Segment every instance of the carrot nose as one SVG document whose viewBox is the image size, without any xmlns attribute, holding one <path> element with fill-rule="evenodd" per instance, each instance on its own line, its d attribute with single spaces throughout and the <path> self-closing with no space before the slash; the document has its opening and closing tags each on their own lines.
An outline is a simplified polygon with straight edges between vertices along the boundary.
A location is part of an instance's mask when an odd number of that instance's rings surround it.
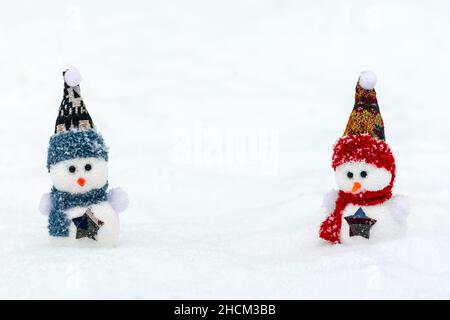
<svg viewBox="0 0 450 320">
<path fill-rule="evenodd" d="M 353 185 L 352 189 L 352 193 L 354 193 L 360 189 L 361 188 L 361 184 L 359 182 L 355 182 Z"/>
<path fill-rule="evenodd" d="M 79 178 L 77 181 L 78 184 L 82 187 L 85 185 L 86 181 L 84 178 Z"/>
</svg>

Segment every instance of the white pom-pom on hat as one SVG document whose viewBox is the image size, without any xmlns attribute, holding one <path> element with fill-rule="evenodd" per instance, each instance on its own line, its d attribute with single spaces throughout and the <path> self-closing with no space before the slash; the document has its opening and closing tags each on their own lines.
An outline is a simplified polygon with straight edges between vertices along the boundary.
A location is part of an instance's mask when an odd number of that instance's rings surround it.
<svg viewBox="0 0 450 320">
<path fill-rule="evenodd" d="M 71 87 L 79 85 L 81 81 L 81 75 L 76 67 L 70 67 L 65 71 L 64 75 L 64 79 L 67 85 L 71 86 Z"/>
<path fill-rule="evenodd" d="M 375 73 L 374 72 L 369 70 L 370 71 L 363 71 L 360 73 L 359 82 L 360 86 L 365 89 L 368 90 L 374 89 L 375 86 L 377 81 L 377 77 Z"/>
</svg>

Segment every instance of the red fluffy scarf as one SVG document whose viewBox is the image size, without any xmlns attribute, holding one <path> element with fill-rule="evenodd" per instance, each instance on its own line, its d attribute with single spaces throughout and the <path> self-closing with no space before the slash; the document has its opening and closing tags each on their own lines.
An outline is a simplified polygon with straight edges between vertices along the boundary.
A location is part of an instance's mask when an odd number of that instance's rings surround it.
<svg viewBox="0 0 450 320">
<path fill-rule="evenodd" d="M 320 228 L 320 237 L 325 240 L 335 243 L 340 243 L 340 234 L 342 222 L 342 215 L 347 205 L 350 204 L 361 206 L 371 206 L 383 203 L 392 197 L 393 179 L 392 179 L 391 183 L 384 189 L 377 191 L 369 191 L 357 194 L 347 193 L 343 191 L 339 191 L 338 197 L 335 204 L 335 209 L 321 225 Z"/>
</svg>

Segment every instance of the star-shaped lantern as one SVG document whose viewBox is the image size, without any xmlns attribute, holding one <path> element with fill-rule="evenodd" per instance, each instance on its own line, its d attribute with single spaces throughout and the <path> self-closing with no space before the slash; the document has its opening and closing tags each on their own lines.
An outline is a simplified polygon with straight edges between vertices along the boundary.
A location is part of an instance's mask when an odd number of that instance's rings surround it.
<svg viewBox="0 0 450 320">
<path fill-rule="evenodd" d="M 76 235 L 76 239 L 79 239 L 87 237 L 93 240 L 97 240 L 97 235 L 100 228 L 104 223 L 104 222 L 95 217 L 95 216 L 90 207 L 82 216 L 72 219 L 77 229 Z"/>
<path fill-rule="evenodd" d="M 370 230 L 373 225 L 378 221 L 368 217 L 365 213 L 362 208 L 359 208 L 354 215 L 345 217 L 345 219 L 349 225 L 350 229 L 349 232 L 350 237 L 357 236 L 361 236 L 367 239 L 371 238 L 370 237 Z"/>
</svg>

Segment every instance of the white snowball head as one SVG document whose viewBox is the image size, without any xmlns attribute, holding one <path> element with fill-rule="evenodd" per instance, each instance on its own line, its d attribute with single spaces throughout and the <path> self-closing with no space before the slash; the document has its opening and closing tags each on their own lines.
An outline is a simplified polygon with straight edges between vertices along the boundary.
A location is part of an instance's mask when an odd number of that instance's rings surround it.
<svg viewBox="0 0 450 320">
<path fill-rule="evenodd" d="M 359 82 L 360 86 L 365 89 L 368 90 L 374 89 L 377 81 L 377 77 L 375 73 L 372 71 L 364 71 L 360 73 Z"/>
<path fill-rule="evenodd" d="M 64 79 L 67 84 L 68 85 L 72 87 L 75 86 L 79 85 L 81 81 L 81 75 L 77 69 L 78 68 L 73 67 L 69 67 L 66 71 L 64 75 Z"/>
<path fill-rule="evenodd" d="M 97 158 L 79 158 L 59 162 L 50 167 L 50 175 L 54 186 L 57 190 L 77 194 L 89 192 L 89 191 L 103 187 L 107 183 L 108 177 L 108 172 L 107 163 L 105 160 Z"/>
<path fill-rule="evenodd" d="M 338 188 L 344 192 L 357 194 L 358 193 L 362 193 L 366 191 L 375 191 L 382 190 L 390 184 L 393 175 L 387 170 L 383 168 L 379 168 L 374 165 L 363 162 L 348 162 L 337 167 L 335 171 L 335 177 Z"/>
</svg>

